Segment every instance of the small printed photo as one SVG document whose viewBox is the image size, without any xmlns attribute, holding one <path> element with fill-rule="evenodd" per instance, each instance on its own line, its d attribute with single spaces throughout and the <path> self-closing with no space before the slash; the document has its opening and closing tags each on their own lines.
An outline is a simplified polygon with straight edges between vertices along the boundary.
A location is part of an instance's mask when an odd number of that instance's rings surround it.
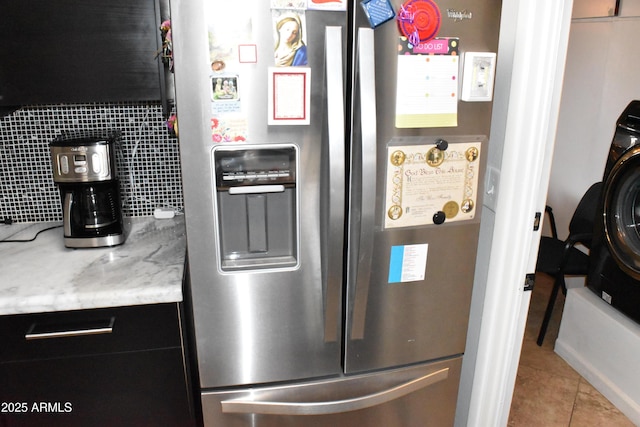
<svg viewBox="0 0 640 427">
<path fill-rule="evenodd" d="M 211 76 L 212 92 L 212 101 L 222 101 L 239 100 L 238 91 L 238 76 Z"/>
</svg>

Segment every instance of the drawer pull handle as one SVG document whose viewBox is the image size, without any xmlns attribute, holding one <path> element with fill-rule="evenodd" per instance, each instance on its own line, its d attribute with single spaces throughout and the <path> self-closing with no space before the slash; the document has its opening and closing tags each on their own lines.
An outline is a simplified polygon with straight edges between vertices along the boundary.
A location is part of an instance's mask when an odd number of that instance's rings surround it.
<svg viewBox="0 0 640 427">
<path fill-rule="evenodd" d="M 103 334 L 109 334 L 113 332 L 113 328 L 115 321 L 115 317 L 109 318 L 111 319 L 99 321 L 97 325 L 74 328 L 75 327 L 56 328 L 45 325 L 41 326 L 36 323 L 32 324 L 25 335 L 26 340 L 46 339 L 80 336 Z"/>
</svg>

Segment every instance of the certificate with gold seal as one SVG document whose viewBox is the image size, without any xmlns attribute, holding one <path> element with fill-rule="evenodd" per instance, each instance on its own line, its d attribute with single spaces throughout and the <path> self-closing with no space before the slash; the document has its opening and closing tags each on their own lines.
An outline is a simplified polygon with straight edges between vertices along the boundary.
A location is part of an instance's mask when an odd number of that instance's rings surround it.
<svg viewBox="0 0 640 427">
<path fill-rule="evenodd" d="M 476 216 L 478 183 L 480 172 L 480 163 L 481 141 L 473 142 L 449 143 L 448 148 L 441 150 L 434 145 L 389 146 L 387 152 L 386 198 L 385 205 L 385 228 L 403 227 L 425 225 L 444 222 L 471 220 Z"/>
</svg>

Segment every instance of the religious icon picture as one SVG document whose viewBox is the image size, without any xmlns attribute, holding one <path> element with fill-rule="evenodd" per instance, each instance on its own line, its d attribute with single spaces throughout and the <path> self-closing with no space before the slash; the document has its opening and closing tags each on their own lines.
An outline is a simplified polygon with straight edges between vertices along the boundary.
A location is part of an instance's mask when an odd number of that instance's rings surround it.
<svg viewBox="0 0 640 427">
<path fill-rule="evenodd" d="M 274 34 L 274 39 L 275 43 L 274 50 L 274 55 L 275 67 L 308 66 L 306 38 L 306 30 L 304 14 L 296 11 L 286 10 L 273 10 Z"/>
</svg>

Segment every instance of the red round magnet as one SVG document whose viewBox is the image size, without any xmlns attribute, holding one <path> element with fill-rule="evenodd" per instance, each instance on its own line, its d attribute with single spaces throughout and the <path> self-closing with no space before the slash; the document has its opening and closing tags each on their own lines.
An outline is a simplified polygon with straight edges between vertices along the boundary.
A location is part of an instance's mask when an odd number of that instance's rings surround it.
<svg viewBox="0 0 640 427">
<path fill-rule="evenodd" d="M 440 28 L 441 22 L 441 13 L 436 3 L 431 0 L 408 0 L 402 5 L 397 17 L 399 30 L 413 45 L 430 40 L 436 36 Z"/>
</svg>

